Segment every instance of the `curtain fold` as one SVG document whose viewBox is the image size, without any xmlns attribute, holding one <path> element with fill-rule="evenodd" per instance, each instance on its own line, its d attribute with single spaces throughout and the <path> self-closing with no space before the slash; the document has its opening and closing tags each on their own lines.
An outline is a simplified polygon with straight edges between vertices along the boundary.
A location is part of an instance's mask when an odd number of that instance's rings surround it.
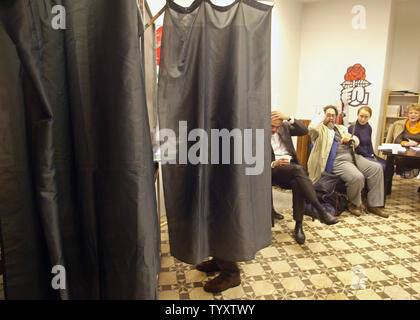
<svg viewBox="0 0 420 320">
<path fill-rule="evenodd" d="M 270 90 L 270 67 L 271 7 L 252 0 L 238 0 L 226 7 L 217 6 L 206 0 L 195 0 L 188 9 L 168 0 L 164 19 L 158 89 L 159 122 L 161 128 L 171 129 L 178 138 L 176 145 L 177 164 L 162 165 L 165 198 L 171 254 L 184 262 L 195 264 L 210 256 L 229 261 L 244 261 L 253 259 L 257 251 L 271 244 L 271 211 L 270 120 L 271 101 Z M 235 154 L 233 138 L 227 150 L 230 156 L 230 164 L 222 164 L 222 141 L 215 142 L 221 153 L 216 157 L 212 148 L 208 153 L 208 164 L 181 163 L 180 158 L 196 143 L 183 136 L 179 121 L 185 121 L 187 133 L 196 128 L 203 129 L 209 139 L 208 144 L 213 146 L 210 140 L 212 129 L 239 130 L 242 140 L 241 144 L 243 157 L 247 147 L 252 148 L 255 156 L 258 144 L 264 148 L 257 156 L 263 159 L 263 171 L 255 175 L 246 175 L 247 164 L 245 158 L 235 164 L 233 158 Z M 256 129 L 264 129 L 263 141 L 256 142 Z M 245 129 L 252 129 L 252 141 L 246 141 Z M 210 160 L 213 155 L 219 160 L 219 165 Z"/>
<path fill-rule="evenodd" d="M 157 294 L 157 275 L 159 271 L 158 228 L 155 198 L 152 149 L 145 92 L 142 58 L 139 45 L 140 22 L 135 1 L 65 0 L 7 0 L 0 4 L 0 40 L 2 45 L 0 64 L 0 83 L 10 89 L 0 91 L 0 188 L 5 190 L 0 202 L 0 219 L 5 262 L 5 289 L 8 299 L 155 299 Z M 61 290 L 51 288 L 52 267 L 61 264 L 66 270 L 66 288 Z M 55 30 L 52 26 L 53 8 L 60 4 L 65 10 L 65 30 Z"/>
</svg>

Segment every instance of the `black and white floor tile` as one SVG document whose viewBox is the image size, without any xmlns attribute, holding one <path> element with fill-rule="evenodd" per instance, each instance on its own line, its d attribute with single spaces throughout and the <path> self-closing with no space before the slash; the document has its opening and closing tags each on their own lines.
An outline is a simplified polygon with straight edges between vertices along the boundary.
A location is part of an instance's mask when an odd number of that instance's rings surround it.
<svg viewBox="0 0 420 320">
<path fill-rule="evenodd" d="M 297 244 L 293 237 L 294 224 L 291 208 L 281 209 L 286 219 L 276 222 L 273 232 L 273 240 L 271 246 L 260 251 L 254 260 L 240 263 L 242 281 L 242 285 L 217 294 L 211 294 L 203 291 L 203 285 L 218 274 L 208 276 L 204 273 L 195 270 L 194 266 L 183 263 L 171 256 L 167 228 L 164 219 L 162 225 L 162 271 L 159 278 L 159 299 L 267 299 L 271 300 L 290 299 L 363 299 L 410 299 L 420 300 L 420 201 L 417 189 L 420 185 L 420 179 L 406 179 L 394 178 L 393 192 L 387 199 L 386 211 L 391 215 L 388 219 L 365 213 L 358 218 L 345 211 L 340 217 L 340 223 L 332 226 L 326 226 L 317 221 L 313 222 L 309 217 L 305 217 L 304 226 L 306 241 L 304 245 Z M 284 195 L 274 194 L 275 200 L 283 202 L 275 204 L 276 208 L 281 208 L 284 203 Z"/>
</svg>

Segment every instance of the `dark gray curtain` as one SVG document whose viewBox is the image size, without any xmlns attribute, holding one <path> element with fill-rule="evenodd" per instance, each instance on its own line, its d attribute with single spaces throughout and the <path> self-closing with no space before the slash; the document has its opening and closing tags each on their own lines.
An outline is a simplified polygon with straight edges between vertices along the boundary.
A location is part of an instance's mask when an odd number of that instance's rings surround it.
<svg viewBox="0 0 420 320">
<path fill-rule="evenodd" d="M 144 77 L 138 37 L 143 24 L 140 18 L 135 1 L 75 0 L 7 0 L 0 3 L 0 221 L 5 272 L 4 277 L 6 296 L 10 299 L 155 299 L 157 294 L 157 275 L 159 271 L 158 229 L 155 197 L 152 151 L 146 104 Z M 66 271 L 66 290 L 52 290 L 53 265 L 63 265 Z M 55 5 L 63 5 L 66 10 L 66 30 L 52 29 L 52 10 Z"/>
<path fill-rule="evenodd" d="M 240 129 L 244 136 L 244 129 L 254 129 L 252 146 L 255 154 L 255 129 L 265 129 L 263 144 L 264 170 L 260 175 L 245 175 L 246 164 L 183 164 L 179 160 L 180 148 L 177 148 L 177 164 L 163 165 L 164 188 L 171 254 L 185 262 L 195 264 L 210 256 L 230 261 L 244 261 L 253 259 L 257 251 L 271 244 L 271 226 L 270 111 L 271 107 L 270 82 L 271 7 L 252 0 L 237 0 L 231 6 L 219 7 L 206 0 L 195 0 L 189 8 L 182 7 L 168 0 L 164 20 L 158 88 L 159 114 L 160 128 L 172 129 L 179 139 L 176 143 L 178 147 L 183 143 L 178 129 L 179 121 L 187 121 L 188 131 L 197 128 L 204 129 L 210 138 L 212 129 Z M 231 139 L 230 151 L 232 163 L 233 143 Z M 189 141 L 188 148 L 196 142 Z"/>
</svg>

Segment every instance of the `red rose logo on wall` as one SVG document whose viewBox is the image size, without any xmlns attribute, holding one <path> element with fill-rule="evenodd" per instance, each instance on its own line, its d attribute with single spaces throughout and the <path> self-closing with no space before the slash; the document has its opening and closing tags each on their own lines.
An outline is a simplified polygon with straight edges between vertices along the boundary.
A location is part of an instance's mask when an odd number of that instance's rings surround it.
<svg viewBox="0 0 420 320">
<path fill-rule="evenodd" d="M 366 71 L 364 67 L 359 64 L 355 64 L 354 66 L 350 67 L 347 69 L 347 73 L 345 76 L 345 80 L 348 81 L 365 80 L 366 78 Z"/>
<path fill-rule="evenodd" d="M 345 81 L 341 85 L 343 88 L 341 92 L 341 100 L 344 106 L 349 105 L 355 107 L 363 105 L 367 105 L 369 102 L 369 94 L 366 89 L 371 83 L 366 80 L 366 70 L 361 64 L 357 63 L 352 66 L 348 67 L 347 72 L 344 77 Z"/>
</svg>

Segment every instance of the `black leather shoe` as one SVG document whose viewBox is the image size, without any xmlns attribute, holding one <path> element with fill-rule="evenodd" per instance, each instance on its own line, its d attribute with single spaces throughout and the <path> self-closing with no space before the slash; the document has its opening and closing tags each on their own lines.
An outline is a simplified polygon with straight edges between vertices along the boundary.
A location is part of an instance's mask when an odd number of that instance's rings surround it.
<svg viewBox="0 0 420 320">
<path fill-rule="evenodd" d="M 219 267 L 214 259 L 206 261 L 205 261 L 197 265 L 196 264 L 196 269 L 203 272 L 210 273 L 220 271 L 220 267 Z"/>
<path fill-rule="evenodd" d="M 219 276 L 211 280 L 205 284 L 203 289 L 207 292 L 215 293 L 224 291 L 230 288 L 235 287 L 241 284 L 240 272 L 232 272 L 222 271 Z"/>
<path fill-rule="evenodd" d="M 298 223 L 298 221 L 295 226 L 294 235 L 295 233 L 295 240 L 296 240 L 298 244 L 304 244 L 304 243 L 306 239 L 303 229 L 302 223 Z"/>
<path fill-rule="evenodd" d="M 283 215 L 279 213 L 274 210 L 272 210 L 272 214 L 274 218 L 280 220 L 284 219 L 284 216 Z"/>
<path fill-rule="evenodd" d="M 318 212 L 318 214 L 319 220 L 323 223 L 328 225 L 332 225 L 338 223 L 339 221 L 336 217 L 329 214 L 326 210 L 326 209 L 321 210 L 323 211 Z"/>
</svg>

